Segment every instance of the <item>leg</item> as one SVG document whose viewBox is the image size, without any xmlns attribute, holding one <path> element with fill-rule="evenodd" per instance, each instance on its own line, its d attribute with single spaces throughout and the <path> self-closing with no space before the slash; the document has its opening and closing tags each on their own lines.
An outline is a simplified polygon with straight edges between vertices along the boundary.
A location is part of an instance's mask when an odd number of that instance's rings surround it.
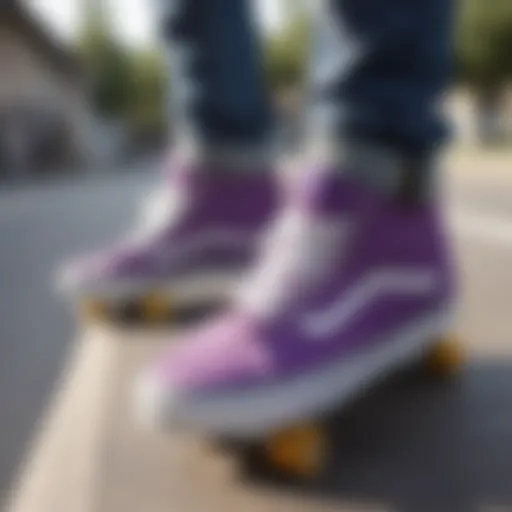
<svg viewBox="0 0 512 512">
<path fill-rule="evenodd" d="M 440 0 L 421 0 L 413 4 L 404 0 L 381 2 L 377 0 L 327 0 L 318 14 L 316 39 L 311 74 L 312 105 L 309 124 L 314 132 L 335 141 L 352 141 L 389 148 L 404 154 L 421 155 L 431 153 L 443 138 L 445 130 L 443 121 L 439 116 L 438 101 L 449 80 L 451 57 L 451 34 L 453 2 Z"/>
<path fill-rule="evenodd" d="M 172 108 L 179 138 L 202 148 L 244 151 L 262 150 L 270 142 L 271 115 L 264 84 L 259 52 L 259 42 L 255 37 L 247 1 L 215 0 L 167 0 L 163 16 L 163 31 L 168 50 L 171 67 Z"/>
<path fill-rule="evenodd" d="M 265 94 L 256 41 L 253 34 L 247 0 L 166 0 L 162 16 L 162 26 L 169 55 L 172 96 L 172 119 L 177 137 L 172 159 L 158 198 L 150 202 L 150 209 L 133 235 L 109 249 L 72 263 L 63 273 L 62 282 L 67 293 L 84 299 L 93 317 L 111 310 L 116 315 L 160 319 L 169 309 L 196 308 L 198 302 L 217 300 L 230 290 L 229 281 L 218 276 L 230 275 L 250 262 L 259 236 L 274 208 L 276 193 L 269 165 L 270 111 Z M 197 276 L 206 274 L 211 279 L 208 286 L 197 287 Z"/>
<path fill-rule="evenodd" d="M 262 439 L 270 460 L 289 471 L 313 472 L 318 468 L 317 450 L 325 445 L 311 428 L 293 429 L 281 437 L 274 432 L 331 412 L 389 372 L 429 352 L 446 329 L 454 290 L 450 259 L 435 197 L 426 193 L 424 177 L 435 171 L 430 158 L 442 132 L 433 106 L 445 83 L 449 46 L 449 0 L 387 0 L 334 0 L 325 2 L 320 13 L 316 60 L 312 72 L 313 98 L 311 128 L 333 147 L 344 146 L 346 151 L 320 158 L 307 172 L 271 237 L 261 264 L 247 282 L 236 304 L 219 320 L 188 334 L 188 341 L 169 353 L 142 378 L 139 401 L 152 420 L 164 425 L 189 425 L 212 435 Z M 340 35 L 348 30 L 352 35 L 348 42 Z"/>
</svg>

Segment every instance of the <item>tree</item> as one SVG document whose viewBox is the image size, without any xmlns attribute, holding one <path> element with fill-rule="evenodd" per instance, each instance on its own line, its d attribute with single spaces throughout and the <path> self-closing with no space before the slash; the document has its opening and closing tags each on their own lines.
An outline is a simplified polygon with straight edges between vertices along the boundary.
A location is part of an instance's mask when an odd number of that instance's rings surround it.
<svg viewBox="0 0 512 512">
<path fill-rule="evenodd" d="M 130 99 L 128 111 L 128 117 L 132 125 L 138 131 L 162 132 L 165 128 L 167 111 L 165 103 L 166 91 L 165 65 L 161 54 L 152 50 L 142 50 L 132 54 L 130 61 Z"/>
<path fill-rule="evenodd" d="M 479 133 L 483 141 L 491 141 L 501 137 L 501 101 L 505 86 L 512 76 L 512 2 L 508 0 L 462 0 L 460 7 L 460 16 L 457 28 L 455 45 L 458 76 L 474 90 L 477 96 Z"/>
<path fill-rule="evenodd" d="M 512 2 L 508 0 L 493 0 L 489 2 L 482 0 L 463 0 L 461 3 L 460 16 L 456 34 L 456 49 L 461 77 L 469 82 L 475 87 L 481 89 L 494 88 L 512 77 L 512 61 L 510 57 L 512 50 Z"/>
<path fill-rule="evenodd" d="M 307 60 L 310 36 L 310 24 L 305 12 L 294 4 L 295 8 L 286 10 L 290 12 L 289 18 L 290 20 L 284 28 L 279 32 L 270 36 L 267 42 L 266 65 L 266 71 L 269 84 L 271 88 L 275 90 L 291 88 L 299 84 L 304 76 Z"/>
<path fill-rule="evenodd" d="M 116 40 L 112 33 L 111 27 L 104 9 L 104 3 L 97 0 L 86 0 L 84 7 L 85 11 L 85 22 L 78 43 L 78 48 L 86 67 L 91 84 L 91 90 L 92 102 L 98 114 L 106 118 L 121 118 L 126 111 L 129 100 L 130 65 L 127 51 Z"/>
</svg>

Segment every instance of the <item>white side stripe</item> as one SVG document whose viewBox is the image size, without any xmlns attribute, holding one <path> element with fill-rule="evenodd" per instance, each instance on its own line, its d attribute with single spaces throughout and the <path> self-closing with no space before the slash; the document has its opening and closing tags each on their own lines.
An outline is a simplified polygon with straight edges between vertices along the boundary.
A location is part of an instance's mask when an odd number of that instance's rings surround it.
<svg viewBox="0 0 512 512">
<path fill-rule="evenodd" d="M 182 260 L 193 257 L 202 252 L 212 249 L 225 247 L 238 248 L 243 249 L 249 247 L 257 241 L 258 236 L 254 234 L 249 233 L 245 230 L 235 230 L 218 228 L 196 234 L 180 244 L 170 255 L 173 260 Z M 169 262 L 169 254 L 162 253 L 161 258 L 161 264 L 166 264 Z"/>
<path fill-rule="evenodd" d="M 417 297 L 427 294 L 435 290 L 439 284 L 439 275 L 435 270 L 420 268 L 409 269 L 389 268 L 382 268 L 370 274 L 352 288 L 344 292 L 322 311 L 318 311 L 308 315 L 303 322 L 303 328 L 309 335 L 316 338 L 324 336 L 330 332 L 340 329 L 357 314 L 362 311 L 372 302 L 386 295 L 407 295 Z"/>
</svg>

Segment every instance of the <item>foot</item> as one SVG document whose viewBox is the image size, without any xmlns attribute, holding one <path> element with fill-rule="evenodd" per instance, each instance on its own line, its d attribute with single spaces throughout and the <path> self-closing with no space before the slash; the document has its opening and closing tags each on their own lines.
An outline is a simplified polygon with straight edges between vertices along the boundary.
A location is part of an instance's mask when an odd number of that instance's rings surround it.
<svg viewBox="0 0 512 512">
<path fill-rule="evenodd" d="M 241 293 L 238 303 L 229 313 L 187 335 L 187 342 L 173 346 L 158 362 L 143 374 L 137 388 L 138 403 L 143 413 L 155 425 L 181 425 L 215 435 L 240 437 L 261 435 L 333 408 L 383 374 L 419 355 L 446 327 L 452 294 L 451 275 L 437 206 L 429 203 L 406 206 L 338 173 L 316 171 L 286 211 L 268 242 L 267 254 Z"/>
<path fill-rule="evenodd" d="M 224 271 L 231 273 L 244 267 L 251 261 L 257 241 L 275 207 L 276 193 L 271 173 L 246 170 L 235 172 L 213 169 L 205 165 L 182 165 L 176 164 L 159 197 L 151 202 L 140 226 L 124 240 L 107 249 L 73 261 L 64 268 L 60 280 L 63 290 L 72 296 L 99 299 L 125 299 L 141 295 L 165 284 L 180 284 L 179 289 L 186 289 L 187 280 L 195 280 L 194 276 L 217 275 Z"/>
</svg>

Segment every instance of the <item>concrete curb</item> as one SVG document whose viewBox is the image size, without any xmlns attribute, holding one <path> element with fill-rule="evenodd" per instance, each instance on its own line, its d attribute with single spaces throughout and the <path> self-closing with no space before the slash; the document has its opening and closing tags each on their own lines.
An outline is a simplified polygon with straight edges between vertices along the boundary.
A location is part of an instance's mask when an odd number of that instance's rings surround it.
<svg viewBox="0 0 512 512">
<path fill-rule="evenodd" d="M 98 467 L 105 428 L 112 384 L 116 371 L 117 353 L 121 347 L 100 333 L 91 331 L 85 334 L 79 341 L 73 353 L 65 375 L 55 399 L 42 423 L 38 437 L 21 473 L 21 477 L 13 493 L 9 512 L 90 512 L 95 509 L 98 490 Z"/>
</svg>

